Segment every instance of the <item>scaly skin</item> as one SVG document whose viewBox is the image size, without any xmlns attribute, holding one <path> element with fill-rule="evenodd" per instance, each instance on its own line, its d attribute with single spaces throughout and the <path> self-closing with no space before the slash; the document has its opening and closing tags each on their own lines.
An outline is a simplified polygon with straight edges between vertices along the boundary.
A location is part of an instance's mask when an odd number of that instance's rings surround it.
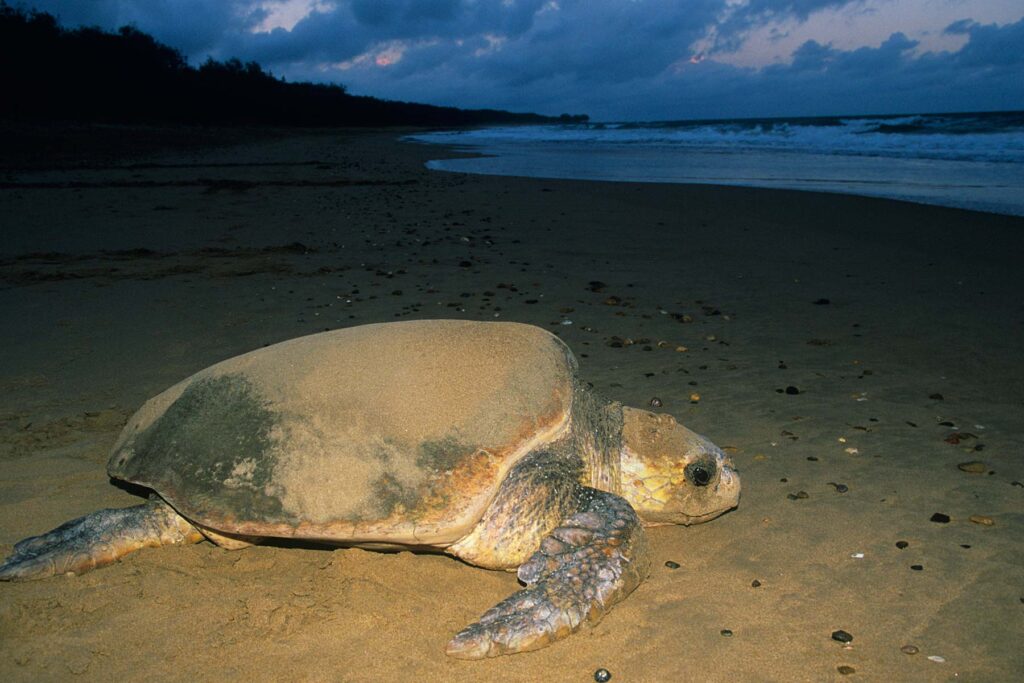
<svg viewBox="0 0 1024 683">
<path fill-rule="evenodd" d="M 112 563 L 121 557 L 141 548 L 197 542 L 203 539 L 202 534 L 164 502 L 156 499 L 139 506 L 120 509 L 104 509 L 68 522 L 42 535 L 25 539 L 14 546 L 14 551 L 0 566 L 0 580 L 17 581 L 40 579 L 67 573 L 81 574 L 92 569 Z"/>
<path fill-rule="evenodd" d="M 462 659 L 476 659 L 539 649 L 578 630 L 585 623 L 596 624 L 612 605 L 628 596 L 647 576 L 651 565 L 645 535 L 639 519 L 629 504 L 619 496 L 594 489 L 584 488 L 581 492 L 581 508 L 541 541 L 540 548 L 518 569 L 518 576 L 527 586 L 484 613 L 479 620 L 456 635 L 447 646 L 447 654 Z"/>
</svg>

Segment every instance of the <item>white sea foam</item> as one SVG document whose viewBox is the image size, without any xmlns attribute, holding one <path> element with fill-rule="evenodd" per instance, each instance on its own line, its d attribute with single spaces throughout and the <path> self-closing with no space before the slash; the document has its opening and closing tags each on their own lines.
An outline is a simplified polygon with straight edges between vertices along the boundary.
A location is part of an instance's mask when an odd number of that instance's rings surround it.
<svg viewBox="0 0 1024 683">
<path fill-rule="evenodd" d="M 411 135 L 414 140 L 452 145 L 483 153 L 489 157 L 430 162 L 433 169 L 490 174 L 654 182 L 715 183 L 832 191 L 881 196 L 1024 216 L 1024 112 L 990 114 L 745 120 L 693 122 L 515 126 Z"/>
<path fill-rule="evenodd" d="M 990 128 L 929 125 L 926 116 L 904 117 L 774 120 L 756 121 L 742 120 L 701 123 L 635 124 L 612 123 L 569 126 L 511 126 L 452 132 L 430 133 L 413 137 L 422 141 L 452 144 L 479 145 L 507 143 L 579 144 L 668 146 L 741 151 L 747 149 L 781 150 L 804 153 L 1024 163 L 1024 122 L 994 130 Z"/>
</svg>

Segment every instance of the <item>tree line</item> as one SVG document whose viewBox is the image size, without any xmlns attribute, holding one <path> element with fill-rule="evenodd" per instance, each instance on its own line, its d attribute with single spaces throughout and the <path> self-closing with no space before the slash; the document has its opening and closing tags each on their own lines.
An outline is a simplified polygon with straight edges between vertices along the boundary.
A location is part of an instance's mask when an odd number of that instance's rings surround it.
<svg viewBox="0 0 1024 683">
<path fill-rule="evenodd" d="M 256 62 L 208 60 L 196 69 L 177 50 L 128 25 L 112 33 L 95 27 L 63 28 L 52 14 L 15 8 L 0 0 L 0 119 L 41 122 L 233 124 L 300 126 L 455 126 L 496 123 L 584 122 L 586 115 L 552 117 L 487 109 L 468 110 L 349 95 L 342 85 L 287 82 L 268 73 Z"/>
</svg>

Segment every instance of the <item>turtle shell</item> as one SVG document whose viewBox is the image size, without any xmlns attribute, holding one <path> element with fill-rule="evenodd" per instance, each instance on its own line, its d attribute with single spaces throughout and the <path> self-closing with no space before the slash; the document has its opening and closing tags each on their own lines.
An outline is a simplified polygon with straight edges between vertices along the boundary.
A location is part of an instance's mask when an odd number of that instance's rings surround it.
<svg viewBox="0 0 1024 683">
<path fill-rule="evenodd" d="M 112 452 L 107 471 L 112 477 L 152 488 L 184 516 L 203 527 L 229 534 L 342 541 L 444 546 L 462 537 L 480 518 L 509 469 L 525 454 L 567 432 L 577 363 L 563 341 L 539 328 L 523 324 L 436 320 L 366 325 L 293 339 L 223 361 L 193 375 L 145 403 L 128 422 Z"/>
</svg>

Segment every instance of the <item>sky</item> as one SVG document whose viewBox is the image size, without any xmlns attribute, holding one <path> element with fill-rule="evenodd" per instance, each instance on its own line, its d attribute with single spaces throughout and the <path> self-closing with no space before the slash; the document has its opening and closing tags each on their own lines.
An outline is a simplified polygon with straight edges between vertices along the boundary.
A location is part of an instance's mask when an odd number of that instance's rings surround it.
<svg viewBox="0 0 1024 683">
<path fill-rule="evenodd" d="M 255 61 L 277 77 L 344 85 L 352 94 L 471 108 L 498 108 L 547 114 L 584 113 L 599 121 L 640 121 L 709 118 L 877 114 L 1024 109 L 1024 0 L 28 0 L 20 5 L 56 14 L 64 26 L 90 25 L 112 30 L 128 24 L 181 51 L 196 66 L 209 58 Z"/>
</svg>

